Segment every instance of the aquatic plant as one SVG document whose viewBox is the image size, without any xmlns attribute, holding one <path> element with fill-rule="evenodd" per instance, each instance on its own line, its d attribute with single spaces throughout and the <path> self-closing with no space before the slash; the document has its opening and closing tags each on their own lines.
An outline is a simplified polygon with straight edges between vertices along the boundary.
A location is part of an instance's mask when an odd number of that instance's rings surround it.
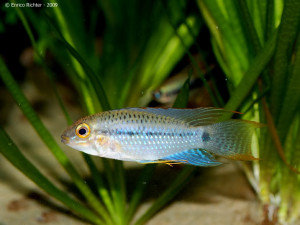
<svg viewBox="0 0 300 225">
<path fill-rule="evenodd" d="M 198 0 L 198 5 L 212 34 L 212 43 L 215 54 L 228 79 L 228 85 L 231 97 L 224 108 L 232 110 L 239 110 L 246 113 L 245 118 L 252 119 L 258 118 L 263 123 L 268 124 L 268 129 L 261 129 L 257 136 L 258 144 L 256 150 L 262 159 L 253 165 L 252 171 L 248 171 L 248 176 L 263 203 L 268 208 L 265 219 L 275 222 L 277 217 L 281 223 L 293 223 L 299 216 L 299 172 L 300 158 L 298 157 L 300 145 L 300 134 L 299 125 L 300 113 L 299 109 L 300 95 L 300 70 L 299 66 L 300 54 L 300 2 L 295 0 L 277 1 L 244 1 L 234 0 L 224 1 Z"/>
<path fill-rule="evenodd" d="M 45 57 L 46 51 L 51 51 L 65 70 L 81 97 L 81 101 L 86 112 L 92 114 L 98 111 L 136 105 L 143 93 L 146 98 L 138 104 L 141 106 L 149 101 L 149 94 L 157 85 L 161 83 L 183 56 L 191 45 L 201 26 L 199 16 L 193 12 L 183 12 L 187 5 L 183 0 L 175 7 L 163 4 L 159 1 L 133 1 L 127 2 L 113 1 L 107 2 L 97 1 L 97 7 L 90 5 L 89 15 L 85 15 L 80 1 L 66 1 L 55 7 L 36 11 L 29 7 L 21 8 L 5 8 L 8 17 L 18 16 L 24 27 L 34 49 L 36 60 L 45 70 L 59 103 L 68 123 L 72 122 L 55 84 L 55 75 L 47 63 Z M 155 165 L 148 165 L 144 167 L 128 202 L 123 165 L 121 161 L 102 159 L 104 167 L 104 176 L 99 172 L 94 160 L 89 156 L 83 153 L 83 158 L 89 168 L 98 193 L 96 195 L 80 175 L 75 166 L 67 157 L 32 107 L 4 62 L 0 57 L 0 76 L 13 98 L 41 139 L 53 154 L 57 161 L 65 170 L 83 197 L 84 201 L 71 197 L 65 192 L 58 188 L 27 159 L 15 144 L 12 138 L 1 127 L 0 136 L 0 151 L 11 163 L 51 196 L 62 203 L 76 214 L 94 224 L 127 224 L 131 223 L 148 183 L 155 169 Z M 133 224 L 143 224 L 148 220 L 162 207 L 176 195 L 190 178 L 194 168 L 186 166 L 173 182 L 157 200 Z M 104 33 L 101 37 L 101 51 L 97 53 L 96 43 L 96 23 L 101 15 L 105 17 L 105 26 Z M 173 106 L 184 107 L 186 103 L 188 94 L 188 83 L 186 83 Z"/>
<path fill-rule="evenodd" d="M 66 118 L 67 124 L 72 122 L 55 84 L 56 76 L 48 65 L 44 55 L 49 50 L 60 63 L 79 94 L 84 110 L 88 115 L 98 111 L 131 106 L 145 106 L 149 101 L 151 91 L 166 78 L 185 54 L 189 56 L 192 64 L 196 64 L 189 50 L 193 43 L 199 48 L 196 38 L 203 24 L 202 15 L 210 31 L 214 53 L 226 76 L 230 97 L 225 105 L 226 109 L 246 112 L 243 118 L 259 120 L 269 126 L 256 134 L 256 150 L 261 159 L 250 167 L 244 166 L 250 181 L 264 204 L 270 208 L 275 205 L 278 209 L 280 222 L 293 221 L 299 217 L 299 157 L 299 104 L 300 100 L 299 61 L 299 15 L 300 7 L 297 0 L 276 1 L 268 0 L 258 1 L 222 0 L 197 0 L 200 11 L 192 11 L 188 5 L 196 2 L 177 1 L 176 5 L 169 1 L 138 0 L 128 1 L 97 1 L 84 10 L 80 1 L 61 1 L 57 7 L 38 10 L 30 8 L 5 8 L 7 18 L 20 18 L 35 51 L 36 62 L 44 68 Z M 148 183 L 155 169 L 155 165 L 146 165 L 143 169 L 129 200 L 127 196 L 123 163 L 119 161 L 101 159 L 105 169 L 101 174 L 92 157 L 83 153 L 83 158 L 90 170 L 97 192 L 92 191 L 56 142 L 28 101 L 2 59 L 0 57 L 0 77 L 22 111 L 39 136 L 72 180 L 83 197 L 81 200 L 69 195 L 57 187 L 30 162 L 1 127 L 0 134 L 0 151 L 11 163 L 51 196 L 61 202 L 76 214 L 94 224 L 143 224 L 176 195 L 189 180 L 195 168 L 186 166 L 160 197 L 135 221 L 132 220 Z M 197 71 L 209 93 L 215 106 L 222 106 L 224 101 L 215 87 L 212 91 L 197 67 Z M 173 106 L 183 108 L 187 101 L 188 91 L 187 81 Z M 95 42 L 100 43 L 100 47 L 95 47 Z M 4 29 L 6 24 L 0 23 Z M 101 24 L 96 21 L 106 21 Z"/>
</svg>

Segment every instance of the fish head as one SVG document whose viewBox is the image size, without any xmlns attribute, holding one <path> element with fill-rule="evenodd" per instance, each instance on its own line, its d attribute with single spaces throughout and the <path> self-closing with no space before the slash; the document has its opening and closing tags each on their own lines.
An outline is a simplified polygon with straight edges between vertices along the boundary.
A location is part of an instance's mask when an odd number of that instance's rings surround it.
<svg viewBox="0 0 300 225">
<path fill-rule="evenodd" d="M 98 132 L 97 123 L 94 122 L 92 118 L 88 117 L 79 120 L 74 123 L 65 130 L 61 136 L 61 142 L 74 149 L 93 155 L 99 155 L 97 148 L 94 143 Z"/>
</svg>

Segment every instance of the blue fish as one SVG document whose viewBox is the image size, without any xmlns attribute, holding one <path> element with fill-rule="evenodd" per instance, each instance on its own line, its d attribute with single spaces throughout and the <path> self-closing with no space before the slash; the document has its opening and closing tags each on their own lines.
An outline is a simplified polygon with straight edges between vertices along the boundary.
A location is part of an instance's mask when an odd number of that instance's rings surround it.
<svg viewBox="0 0 300 225">
<path fill-rule="evenodd" d="M 233 119 L 222 121 L 219 120 L 225 114 L 232 113 L 223 109 L 215 108 L 179 109 L 170 108 L 166 109 L 160 108 L 126 108 L 115 110 L 107 111 L 82 118 L 66 129 L 62 135 L 62 142 L 75 149 L 93 155 L 120 160 L 130 161 L 134 161 L 142 163 L 162 163 L 173 164 L 178 163 L 189 164 L 197 166 L 214 166 L 222 164 L 214 156 L 219 156 L 230 159 L 237 160 L 253 160 L 258 159 L 251 155 L 251 145 L 253 132 L 255 128 L 260 127 L 259 123 L 250 121 Z"/>
</svg>

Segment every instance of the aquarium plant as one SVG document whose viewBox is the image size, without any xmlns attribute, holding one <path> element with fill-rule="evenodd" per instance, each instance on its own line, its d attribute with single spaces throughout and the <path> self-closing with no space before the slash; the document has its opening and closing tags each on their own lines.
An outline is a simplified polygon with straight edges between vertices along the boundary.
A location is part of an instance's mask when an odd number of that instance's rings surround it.
<svg viewBox="0 0 300 225">
<path fill-rule="evenodd" d="M 256 150 L 261 160 L 254 163 L 251 171 L 247 170 L 249 178 L 262 202 L 266 207 L 265 216 L 268 221 L 293 224 L 299 216 L 299 159 L 298 155 L 300 144 L 299 140 L 300 136 L 299 124 L 300 114 L 300 93 L 299 89 L 300 81 L 299 71 L 300 49 L 300 13 L 299 15 L 300 5 L 299 1 L 290 0 L 280 1 L 242 1 L 236 0 L 222 1 L 198 0 L 198 5 L 212 34 L 211 39 L 215 54 L 228 80 L 228 86 L 230 93 L 230 98 L 224 107 L 231 110 L 238 110 L 246 113 L 244 118 L 251 119 L 257 119 L 268 127 L 257 132 L 257 145 Z"/>
<path fill-rule="evenodd" d="M 158 1 L 129 1 L 131 3 L 115 1 L 106 2 L 102 1 L 95 2 L 96 6 L 90 4 L 87 11 L 83 10 L 81 1 L 67 1 L 58 3 L 51 1 L 52 7 L 39 10 L 28 7 L 1 8 L 6 14 L 6 20 L 13 19 L 6 23 L 1 23 L 4 30 L 9 24 L 20 20 L 34 50 L 36 62 L 44 69 L 66 119 L 65 127 L 72 122 L 67 109 L 58 91 L 55 83 L 58 78 L 47 63 L 46 56 L 47 52 L 51 52 L 64 70 L 79 94 L 84 113 L 91 114 L 99 111 L 131 106 L 143 106 L 147 104 L 151 95 L 151 91 L 165 79 L 193 43 L 201 27 L 201 18 L 198 12 L 187 10 L 187 5 L 185 1 L 181 1 L 176 6 Z M 38 137 L 43 141 L 56 159 L 58 164 L 63 167 L 80 193 L 81 198 L 75 198 L 59 188 L 48 179 L 22 152 L 2 127 L 0 134 L 0 147 L 2 155 L 42 189 L 54 198 L 62 203 L 74 213 L 93 224 L 143 224 L 176 195 L 190 178 L 194 168 L 186 166 L 173 182 L 157 200 L 138 218 L 133 221 L 134 216 L 149 181 L 155 169 L 155 165 L 146 165 L 137 179 L 134 190 L 126 190 L 126 179 L 122 161 L 101 159 L 105 171 L 100 171 L 95 160 L 86 154 L 82 155 L 90 170 L 94 186 L 89 186 L 79 174 L 74 164 L 68 158 L 31 105 L 5 62 L 5 58 L 1 57 L 0 62 L 0 77 L 17 104 L 36 132 Z M 188 91 L 188 83 L 186 83 L 174 104 L 175 107 L 184 107 L 187 101 Z M 25 1 L 12 1 L 8 4 L 25 4 Z M 103 44 L 99 47 L 94 46 L 99 42 Z M 99 27 L 103 33 L 99 34 Z M 92 191 L 95 187 L 97 192 Z"/>
<path fill-rule="evenodd" d="M 87 114 L 117 108 L 147 105 L 151 98 L 151 93 L 172 71 L 183 57 L 187 56 L 210 95 L 214 106 L 244 113 L 243 118 L 258 121 L 267 126 L 256 132 L 254 153 L 261 159 L 251 165 L 245 164 L 245 172 L 263 204 L 269 209 L 277 208 L 274 212 L 281 222 L 292 222 L 299 218 L 299 163 L 298 152 L 300 148 L 299 140 L 300 64 L 299 34 L 300 20 L 300 3 L 296 0 L 271 0 L 255 1 L 227 0 L 221 1 L 213 0 L 179 1 L 175 2 L 159 0 L 133 1 L 94 1 L 94 5 L 84 5 L 80 0 L 59 2 L 51 1 L 53 7 L 37 10 L 29 7 L 1 8 L 5 13 L 6 23 L 1 21 L 2 33 L 10 23 L 21 22 L 34 49 L 36 62 L 44 69 L 66 119 L 66 125 L 73 123 L 55 84 L 57 78 L 51 67 L 47 64 L 46 53 L 51 52 L 74 86 L 79 95 L 83 110 Z M 2 127 L 0 131 L 0 151 L 3 156 L 48 194 L 62 203 L 74 213 L 93 224 L 144 224 L 179 192 L 192 176 L 195 167 L 185 166 L 163 194 L 141 215 L 133 221 L 136 212 L 148 182 L 155 171 L 155 165 L 144 166 L 133 190 L 127 190 L 123 163 L 120 161 L 100 159 L 105 169 L 100 171 L 95 158 L 82 153 L 82 156 L 89 168 L 94 185 L 89 186 L 79 174 L 71 160 L 67 157 L 28 101 L 2 56 L 0 62 L 0 78 L 40 138 L 52 153 L 59 165 L 63 167 L 80 193 L 81 199 L 71 196 L 51 182 L 22 152 Z M 214 54 L 226 77 L 226 87 L 229 93 L 229 100 L 222 96 L 216 87 L 212 89 L 199 69 L 190 49 L 193 44 L 200 52 L 198 35 L 203 26 L 208 26 Z M 186 107 L 189 89 L 187 81 L 183 86 L 173 107 Z M 10 0 L 11 4 L 25 3 L 25 1 Z"/>
</svg>

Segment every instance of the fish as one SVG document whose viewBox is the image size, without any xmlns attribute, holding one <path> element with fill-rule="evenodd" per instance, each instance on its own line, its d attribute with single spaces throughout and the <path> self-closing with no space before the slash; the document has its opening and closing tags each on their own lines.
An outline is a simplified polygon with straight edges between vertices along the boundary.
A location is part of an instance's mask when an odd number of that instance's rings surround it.
<svg viewBox="0 0 300 225">
<path fill-rule="evenodd" d="M 197 70 L 189 67 L 183 70 L 179 73 L 176 74 L 169 78 L 165 81 L 157 88 L 153 91 L 152 96 L 153 100 L 154 100 L 159 103 L 164 104 L 169 104 L 175 101 L 177 95 L 180 91 L 182 86 L 188 77 L 188 74 L 193 70 Z M 195 90 L 199 89 L 200 86 L 202 86 L 202 82 L 198 74 L 198 73 L 195 72 L 191 74 L 190 79 L 189 86 L 190 90 Z M 203 66 L 203 63 L 199 62 L 198 68 L 204 76 L 207 72 L 210 72 L 214 67 L 214 65 L 209 65 L 206 69 L 204 64 Z"/>
<path fill-rule="evenodd" d="M 210 107 L 189 109 L 165 108 L 128 108 L 111 110 L 102 112 L 82 118 L 77 121 L 66 129 L 61 136 L 62 142 L 72 148 L 86 153 L 91 155 L 125 161 L 135 161 L 139 163 L 165 163 L 170 165 L 175 164 L 187 164 L 197 166 L 216 166 L 222 164 L 216 157 L 221 157 L 233 160 L 258 160 L 251 153 L 251 145 L 254 129 L 260 127 L 260 123 L 244 120 L 236 119 L 222 120 L 222 116 L 233 112 L 222 109 Z"/>
<path fill-rule="evenodd" d="M 180 92 L 181 88 L 188 77 L 188 73 L 179 73 L 168 79 L 161 85 L 152 93 L 152 96 L 155 101 L 162 104 L 166 104 L 174 102 L 178 93 Z M 191 89 L 198 87 L 201 82 L 200 78 L 195 75 L 197 74 L 193 74 L 190 78 L 189 83 L 190 90 Z"/>
</svg>

